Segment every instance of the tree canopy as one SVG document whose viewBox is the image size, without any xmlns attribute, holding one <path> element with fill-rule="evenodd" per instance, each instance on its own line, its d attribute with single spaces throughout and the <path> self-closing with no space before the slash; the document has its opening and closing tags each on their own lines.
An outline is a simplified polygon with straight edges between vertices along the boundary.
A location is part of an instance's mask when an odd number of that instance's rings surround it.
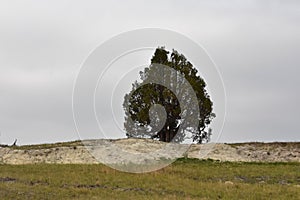
<svg viewBox="0 0 300 200">
<path fill-rule="evenodd" d="M 189 139 L 196 143 L 200 143 L 209 141 L 211 134 L 211 128 L 208 127 L 215 115 L 213 112 L 213 103 L 205 88 L 206 84 L 199 74 L 197 69 L 188 61 L 184 55 L 179 53 L 173 49 L 171 53 L 163 47 L 158 47 L 155 51 L 152 57 L 150 65 L 140 72 L 141 82 L 133 82 L 132 89 L 129 93 L 125 95 L 124 100 L 123 107 L 125 111 L 125 119 L 124 126 L 127 137 L 146 138 L 151 138 L 166 142 L 175 142 L 179 143 Z M 155 82 L 156 78 L 161 76 L 163 81 L 159 83 Z M 196 99 L 193 103 L 190 93 L 194 93 Z M 189 85 L 193 92 L 187 89 Z M 200 111 L 195 117 L 193 114 L 197 113 L 196 111 Z M 179 104 L 184 101 L 184 106 Z M 192 127 L 193 123 L 198 125 Z M 188 84 L 184 84 L 185 80 Z M 179 128 L 184 125 L 184 128 Z M 172 70 L 165 70 L 168 68 Z"/>
</svg>

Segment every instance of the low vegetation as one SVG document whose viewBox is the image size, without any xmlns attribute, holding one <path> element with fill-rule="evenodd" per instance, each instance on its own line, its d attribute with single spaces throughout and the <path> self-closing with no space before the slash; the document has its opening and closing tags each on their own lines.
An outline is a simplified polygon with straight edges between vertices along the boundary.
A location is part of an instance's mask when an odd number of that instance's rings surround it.
<svg viewBox="0 0 300 200">
<path fill-rule="evenodd" d="M 16 145 L 10 145 L 0 144 L 0 147 L 8 147 L 14 149 L 25 150 L 42 149 L 56 148 L 61 147 L 72 147 L 81 146 L 83 145 L 81 141 L 80 140 L 76 140 L 76 141 L 65 142 L 51 143 L 40 144 L 30 145 L 24 145 L 20 146 Z"/>
<path fill-rule="evenodd" d="M 250 145 L 256 148 L 263 147 L 275 148 L 282 147 L 287 148 L 285 147 L 291 148 L 295 148 L 300 149 L 300 142 L 273 142 L 269 143 L 259 142 L 245 142 L 241 143 L 224 143 L 233 147 L 242 146 Z"/>
<path fill-rule="evenodd" d="M 253 163 L 221 162 L 209 160 L 188 159 L 184 158 L 178 160 L 171 165 L 165 168 L 154 172 L 142 174 L 135 174 L 120 172 L 100 164 L 87 165 L 70 165 L 48 164 L 24 165 L 0 165 L 0 199 L 299 199 L 300 193 L 300 163 Z"/>
</svg>

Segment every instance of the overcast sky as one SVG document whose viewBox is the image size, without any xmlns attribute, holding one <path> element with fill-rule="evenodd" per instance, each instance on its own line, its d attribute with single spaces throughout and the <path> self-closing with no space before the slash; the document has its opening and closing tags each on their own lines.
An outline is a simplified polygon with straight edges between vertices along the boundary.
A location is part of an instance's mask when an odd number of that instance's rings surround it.
<svg viewBox="0 0 300 200">
<path fill-rule="evenodd" d="M 72 114 L 72 87 L 80 67 L 91 51 L 105 41 L 118 34 L 135 29 L 150 27 L 173 30 L 187 36 L 204 47 L 218 66 L 225 85 L 227 97 L 227 114 L 224 128 L 219 141 L 224 142 L 257 141 L 299 141 L 300 86 L 300 2 L 288 0 L 253 0 L 241 1 L 235 0 L 221 1 L 211 0 L 179 1 L 175 0 L 165 1 L 77 1 L 71 0 L 27 1 L 1 0 L 0 6 L 0 143 L 13 143 L 14 139 L 18 139 L 18 144 L 40 143 L 75 140 L 79 138 L 74 125 Z"/>
</svg>

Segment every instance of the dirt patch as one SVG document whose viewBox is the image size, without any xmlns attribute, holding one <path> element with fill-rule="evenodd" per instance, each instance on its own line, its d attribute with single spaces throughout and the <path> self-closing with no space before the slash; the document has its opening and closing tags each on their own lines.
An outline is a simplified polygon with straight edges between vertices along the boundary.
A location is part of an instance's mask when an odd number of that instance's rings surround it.
<svg viewBox="0 0 300 200">
<path fill-rule="evenodd" d="M 0 177 L 0 182 L 16 182 L 17 180 L 18 179 L 7 177 Z"/>
</svg>

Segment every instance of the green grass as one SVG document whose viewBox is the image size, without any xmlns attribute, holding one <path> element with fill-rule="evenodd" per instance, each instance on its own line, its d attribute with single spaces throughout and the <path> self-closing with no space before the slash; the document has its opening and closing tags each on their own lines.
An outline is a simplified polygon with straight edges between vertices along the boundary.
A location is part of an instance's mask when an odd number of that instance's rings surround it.
<svg viewBox="0 0 300 200">
<path fill-rule="evenodd" d="M 300 193 L 300 163 L 238 163 L 210 161 L 212 160 L 203 161 L 192 159 L 180 159 L 171 165 L 158 171 L 142 174 L 135 174 L 120 172 L 107 167 L 103 165 L 67 165 L 47 164 L 25 165 L 0 165 L 0 199 L 299 199 Z M 230 181 L 228 185 L 224 183 Z"/>
</svg>

